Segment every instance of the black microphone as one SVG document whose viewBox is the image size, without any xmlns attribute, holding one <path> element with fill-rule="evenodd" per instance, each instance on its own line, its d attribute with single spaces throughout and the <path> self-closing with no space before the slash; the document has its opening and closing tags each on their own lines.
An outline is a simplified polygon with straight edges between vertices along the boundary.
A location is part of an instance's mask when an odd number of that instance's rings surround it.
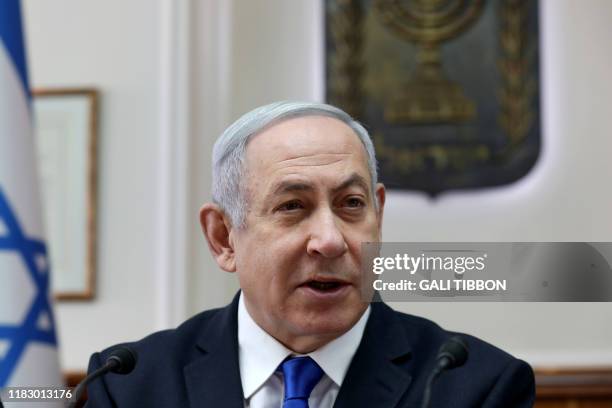
<svg viewBox="0 0 612 408">
<path fill-rule="evenodd" d="M 132 349 L 125 346 L 121 346 L 112 351 L 110 355 L 106 360 L 104 365 L 88 375 L 76 386 L 74 393 L 74 401 L 71 406 L 75 407 L 86 388 L 93 380 L 110 372 L 121 374 L 128 374 L 133 370 L 137 362 L 137 353 Z"/>
<path fill-rule="evenodd" d="M 467 361 L 468 355 L 468 346 L 460 336 L 453 336 L 442 345 L 436 358 L 436 364 L 427 380 L 421 407 L 424 408 L 428 408 L 429 406 L 431 395 L 431 389 L 434 381 L 442 372 L 461 366 Z"/>
</svg>

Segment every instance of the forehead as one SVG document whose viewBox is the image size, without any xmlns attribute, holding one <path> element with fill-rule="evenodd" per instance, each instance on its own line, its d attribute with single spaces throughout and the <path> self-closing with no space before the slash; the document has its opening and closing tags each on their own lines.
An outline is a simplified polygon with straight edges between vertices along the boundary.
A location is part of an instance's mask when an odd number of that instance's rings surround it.
<svg viewBox="0 0 612 408">
<path fill-rule="evenodd" d="M 370 180 L 367 162 L 367 154 L 361 141 L 355 132 L 345 123 L 337 119 L 325 116 L 304 116 L 285 120 L 271 126 L 253 137 L 247 146 L 246 156 L 247 172 L 251 175 L 266 177 L 281 176 L 289 174 L 300 174 L 306 172 L 332 170 L 362 174 L 365 179 Z"/>
</svg>

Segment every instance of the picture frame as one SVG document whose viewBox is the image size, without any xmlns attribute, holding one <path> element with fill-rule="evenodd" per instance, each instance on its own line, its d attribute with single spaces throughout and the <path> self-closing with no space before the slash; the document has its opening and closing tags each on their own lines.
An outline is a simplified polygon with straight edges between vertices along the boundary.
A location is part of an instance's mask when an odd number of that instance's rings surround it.
<svg viewBox="0 0 612 408">
<path fill-rule="evenodd" d="M 40 88 L 32 91 L 32 106 L 35 125 L 34 129 L 43 202 L 43 217 L 51 266 L 51 289 L 56 301 L 81 301 L 92 300 L 95 295 L 97 240 L 97 162 L 99 93 L 96 88 Z"/>
</svg>

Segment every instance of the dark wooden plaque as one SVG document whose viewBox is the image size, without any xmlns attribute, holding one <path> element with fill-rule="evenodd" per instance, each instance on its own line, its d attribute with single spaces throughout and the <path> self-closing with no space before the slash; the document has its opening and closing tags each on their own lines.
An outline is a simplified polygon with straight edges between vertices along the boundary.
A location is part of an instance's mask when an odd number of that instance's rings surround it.
<svg viewBox="0 0 612 408">
<path fill-rule="evenodd" d="M 512 183 L 527 174 L 539 157 L 541 125 L 540 110 L 538 0 L 331 0 L 326 2 L 326 95 L 329 102 L 343 108 L 363 123 L 369 130 L 375 143 L 381 179 L 389 188 L 422 191 L 433 196 L 450 189 L 471 189 Z"/>
</svg>

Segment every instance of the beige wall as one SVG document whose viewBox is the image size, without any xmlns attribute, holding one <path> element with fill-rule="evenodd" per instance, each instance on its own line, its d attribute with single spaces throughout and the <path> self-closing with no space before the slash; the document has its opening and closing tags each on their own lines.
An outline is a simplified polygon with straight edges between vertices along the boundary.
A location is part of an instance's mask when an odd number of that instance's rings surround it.
<svg viewBox="0 0 612 408">
<path fill-rule="evenodd" d="M 24 0 L 32 82 L 35 86 L 92 85 L 101 89 L 99 255 L 98 296 L 93 303 L 61 304 L 56 308 L 65 368 L 83 368 L 90 352 L 119 341 L 139 338 L 160 326 L 159 306 L 164 304 L 162 288 L 154 276 L 160 231 L 155 207 L 160 188 L 155 176 L 158 165 L 158 116 L 164 104 L 160 100 L 160 50 L 165 32 L 160 25 L 160 0 L 101 1 L 55 0 Z M 471 193 L 447 194 L 432 203 L 420 195 L 392 192 L 388 197 L 384 235 L 386 241 L 472 241 L 557 240 L 612 241 L 612 190 L 605 185 L 612 172 L 612 164 L 607 156 L 612 150 L 611 126 L 607 119 L 611 112 L 612 84 L 609 78 L 612 56 L 608 41 L 612 36 L 612 3 L 607 0 L 542 0 L 544 115 L 544 145 L 542 158 L 530 175 L 515 185 Z M 197 224 L 197 208 L 209 197 L 211 148 L 218 133 L 241 113 L 260 104 L 279 99 L 322 99 L 322 27 L 320 2 L 312 0 L 192 0 L 190 6 L 188 67 L 190 136 L 186 143 L 189 162 L 184 217 L 189 227 L 182 239 L 186 239 L 186 269 L 166 271 L 167 276 L 186 279 L 185 296 L 166 297 L 187 307 L 185 315 L 228 302 L 238 286 L 233 276 L 219 271 L 211 259 Z M 449 329 L 471 332 L 539 364 L 612 364 L 612 304 L 420 304 L 406 303 L 393 305 L 399 309 L 432 318 Z"/>
<path fill-rule="evenodd" d="M 101 92 L 99 147 L 98 264 L 97 297 L 93 303 L 61 303 L 56 306 L 57 321 L 62 365 L 68 369 L 85 368 L 90 353 L 120 341 L 139 338 L 154 329 L 154 281 L 151 276 L 154 269 L 155 215 L 156 124 L 158 91 L 157 87 L 158 31 L 156 1 L 149 0 L 129 1 L 27 0 L 23 2 L 28 46 L 30 79 L 34 87 L 61 86 L 96 86 Z"/>
</svg>

